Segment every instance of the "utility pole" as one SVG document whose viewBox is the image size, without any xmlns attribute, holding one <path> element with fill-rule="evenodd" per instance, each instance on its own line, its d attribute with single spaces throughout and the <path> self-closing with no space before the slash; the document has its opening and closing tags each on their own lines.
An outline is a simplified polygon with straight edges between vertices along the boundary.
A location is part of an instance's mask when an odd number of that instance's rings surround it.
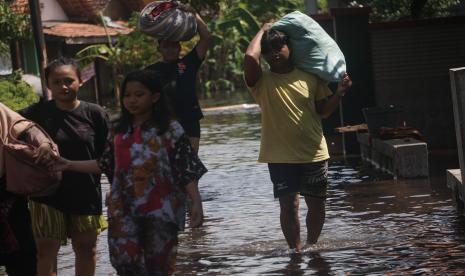
<svg viewBox="0 0 465 276">
<path fill-rule="evenodd" d="M 34 40 L 38 58 L 39 60 L 39 71 L 43 93 L 43 97 L 47 100 L 51 100 L 51 95 L 48 90 L 46 86 L 45 73 L 45 69 L 47 61 L 47 57 L 46 50 L 42 28 L 41 12 L 39 2 L 39 0 L 28 0 L 31 18 Z"/>
</svg>

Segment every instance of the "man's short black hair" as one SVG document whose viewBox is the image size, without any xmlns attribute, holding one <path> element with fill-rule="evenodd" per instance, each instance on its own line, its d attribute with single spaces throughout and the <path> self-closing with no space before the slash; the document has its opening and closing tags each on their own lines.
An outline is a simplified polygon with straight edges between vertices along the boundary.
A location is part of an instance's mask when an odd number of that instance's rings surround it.
<svg viewBox="0 0 465 276">
<path fill-rule="evenodd" d="M 45 69 L 45 78 L 47 82 L 50 75 L 50 74 L 54 72 L 58 67 L 66 65 L 72 66 L 76 73 L 79 79 L 80 82 L 81 80 L 81 72 L 78 64 L 76 60 L 72 58 L 61 56 L 56 59 L 52 60 L 47 66 Z"/>
<path fill-rule="evenodd" d="M 262 54 L 266 54 L 273 50 L 280 50 L 284 45 L 288 45 L 289 43 L 289 37 L 284 33 L 280 31 L 272 29 L 268 29 L 270 30 L 265 31 L 262 37 L 261 42 L 261 52 Z"/>
</svg>

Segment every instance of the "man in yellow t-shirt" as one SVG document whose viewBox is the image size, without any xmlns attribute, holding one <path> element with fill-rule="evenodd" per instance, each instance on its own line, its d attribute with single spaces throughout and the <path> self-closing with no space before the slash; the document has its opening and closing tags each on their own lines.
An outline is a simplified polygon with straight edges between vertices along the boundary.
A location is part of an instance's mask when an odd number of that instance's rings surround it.
<svg viewBox="0 0 465 276">
<path fill-rule="evenodd" d="M 290 249 L 298 253 L 301 249 L 300 234 L 300 225 L 298 213 L 299 207 L 299 194 L 303 195 L 308 208 L 306 220 L 307 230 L 307 243 L 312 244 L 316 243 L 321 232 L 325 218 L 325 205 L 327 186 L 327 175 L 329 155 L 321 124 L 321 118 L 327 118 L 338 106 L 341 99 L 352 84 L 347 73 L 334 95 L 323 80 L 314 75 L 295 68 L 291 62 L 287 35 L 279 31 L 270 29 L 270 24 L 266 23 L 259 31 L 249 45 L 246 52 L 244 62 L 244 75 L 246 83 L 252 95 L 261 108 L 262 127 L 260 152 L 258 161 L 268 164 L 271 179 L 273 183 L 274 197 L 279 198 L 281 227 Z M 260 62 L 261 54 L 270 66 L 270 71 L 262 71 Z"/>
</svg>

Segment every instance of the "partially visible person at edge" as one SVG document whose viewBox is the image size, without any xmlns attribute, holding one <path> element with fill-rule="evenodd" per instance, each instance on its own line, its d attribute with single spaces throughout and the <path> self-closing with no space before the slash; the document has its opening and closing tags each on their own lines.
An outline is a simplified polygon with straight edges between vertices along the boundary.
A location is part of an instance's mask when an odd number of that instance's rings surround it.
<svg viewBox="0 0 465 276">
<path fill-rule="evenodd" d="M 122 85 L 121 103 L 122 109 L 120 118 L 110 136 L 104 153 L 100 159 L 84 161 L 72 161 L 61 158 L 51 165 L 54 170 L 67 170 L 94 173 L 104 172 L 112 181 L 110 195 L 107 200 L 109 225 L 108 238 L 111 263 L 119 275 L 136 275 L 140 276 L 163 275 L 172 275 L 175 270 L 178 240 L 178 232 L 184 230 L 187 195 L 191 200 L 190 226 L 197 227 L 203 223 L 202 203 L 197 183 L 200 177 L 207 171 L 191 145 L 188 137 L 179 123 L 171 119 L 170 112 L 160 76 L 154 72 L 149 70 L 133 71 L 127 75 Z"/>
<path fill-rule="evenodd" d="M 64 172 L 60 186 L 55 195 L 45 197 L 33 198 L 30 202 L 30 206 L 33 230 L 38 252 L 37 272 L 39 276 L 56 275 L 57 269 L 57 256 L 60 246 L 67 243 L 70 237 L 75 255 L 75 275 L 94 275 L 96 264 L 96 243 L 98 234 L 107 228 L 107 223 L 102 214 L 102 202 L 100 174 L 93 174 L 70 172 Z M 52 94 L 53 100 L 40 102 L 20 111 L 23 116 L 36 122 L 46 130 L 58 146 L 60 155 L 71 160 L 91 160 L 101 157 L 108 133 L 108 117 L 104 110 L 98 105 L 79 100 L 78 92 L 83 83 L 77 63 L 73 59 L 62 57 L 53 61 L 46 67 L 45 72 L 46 83 Z"/>
<path fill-rule="evenodd" d="M 259 162 L 268 163 L 269 172 L 273 185 L 274 197 L 279 199 L 281 228 L 291 251 L 299 253 L 302 247 L 300 237 L 300 225 L 298 213 L 299 207 L 299 194 L 303 195 L 308 208 L 306 219 L 307 231 L 307 243 L 312 244 L 316 243 L 320 235 L 325 219 L 325 200 L 327 196 L 327 175 L 329 155 L 321 123 L 321 118 L 327 118 L 338 107 L 339 103 L 352 83 L 347 73 L 334 95 L 323 80 L 314 75 L 295 68 L 290 59 L 291 51 L 288 36 L 280 31 L 270 29 L 271 24 L 267 23 L 260 29 L 247 48 L 244 61 L 244 71 L 245 81 L 252 95 L 261 109 L 262 130 Z M 270 71 L 263 71 L 260 62 L 261 54 L 270 66 Z"/>
<path fill-rule="evenodd" d="M 201 133 L 200 122 L 203 116 L 198 100 L 196 90 L 196 83 L 198 71 L 201 64 L 205 58 L 210 44 L 210 34 L 207 26 L 198 13 L 196 13 L 197 28 L 199 35 L 199 40 L 195 47 L 186 55 L 180 59 L 181 43 L 177 41 L 158 40 L 158 48 L 163 60 L 147 67 L 147 69 L 159 72 L 165 85 L 169 85 L 176 86 L 172 93 L 168 94 L 169 101 L 174 110 L 175 115 L 188 136 L 195 151 L 198 152 Z"/>
<path fill-rule="evenodd" d="M 35 153 L 38 163 L 49 158 L 48 155 L 52 153 L 51 147 L 46 136 L 29 122 L 15 122 L 24 118 L 0 102 L 0 209 L 0 266 L 4 265 L 9 276 L 32 276 L 36 275 L 36 248 L 32 232 L 30 215 L 27 204 L 27 197 L 18 195 L 6 191 L 6 173 L 3 152 L 3 142 L 7 142 L 10 129 L 13 137 L 17 137 L 20 140 L 26 141 L 30 144 L 39 145 Z"/>
</svg>

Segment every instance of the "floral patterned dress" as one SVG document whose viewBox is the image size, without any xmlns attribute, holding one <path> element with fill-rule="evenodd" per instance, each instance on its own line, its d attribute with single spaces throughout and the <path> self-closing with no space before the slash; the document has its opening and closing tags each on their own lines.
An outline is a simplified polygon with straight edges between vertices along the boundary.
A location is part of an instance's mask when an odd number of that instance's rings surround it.
<svg viewBox="0 0 465 276">
<path fill-rule="evenodd" d="M 157 135 L 158 129 L 149 123 L 134 129 L 130 132 L 116 134 L 111 137 L 103 156 L 99 161 L 99 166 L 112 180 L 108 205 L 109 230 L 108 234 L 110 254 L 112 264 L 120 274 L 148 275 L 167 270 L 166 266 L 172 266 L 175 261 L 177 241 L 177 232 L 184 229 L 186 209 L 186 197 L 185 186 L 190 183 L 199 179 L 207 171 L 195 152 L 192 148 L 189 140 L 178 122 L 173 121 L 167 131 L 161 135 Z"/>
</svg>

